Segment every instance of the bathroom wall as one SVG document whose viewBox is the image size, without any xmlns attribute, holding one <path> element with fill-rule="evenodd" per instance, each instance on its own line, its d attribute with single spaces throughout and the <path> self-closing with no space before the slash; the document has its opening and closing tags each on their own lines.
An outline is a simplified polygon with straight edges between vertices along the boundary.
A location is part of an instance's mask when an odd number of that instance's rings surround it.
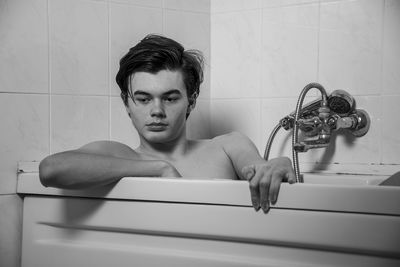
<svg viewBox="0 0 400 267">
<path fill-rule="evenodd" d="M 336 89 L 344 89 L 355 97 L 357 107 L 366 110 L 371 118 L 371 128 L 365 137 L 354 138 L 350 135 L 342 133 L 334 134 L 329 148 L 310 151 L 298 157 L 304 166 L 312 165 L 318 168 L 338 171 L 359 172 L 379 171 L 383 168 L 399 169 L 400 159 L 399 119 L 400 107 L 400 62 L 400 1 L 394 0 L 265 0 L 227 1 L 211 1 L 211 127 L 213 135 L 238 130 L 250 136 L 262 154 L 270 132 L 279 120 L 294 110 L 299 94 L 305 85 L 311 82 L 320 82 L 329 93 Z M 271 157 L 282 156 L 291 156 L 291 138 L 288 132 L 280 130 L 272 147 Z M 304 103 L 313 99 L 318 95 L 316 90 L 310 92 Z"/>
<path fill-rule="evenodd" d="M 378 166 L 397 166 L 400 162 L 399 118 L 400 92 L 397 87 L 400 82 L 400 1 L 392 0 L 146 0 L 0 0 L 0 110 L 1 114 L 0 163 L 0 266 L 18 266 L 20 251 L 21 200 L 16 194 L 17 161 L 38 161 L 51 153 L 78 147 L 90 141 L 102 139 L 120 141 L 135 147 L 138 143 L 138 138 L 126 114 L 114 81 L 118 60 L 130 46 L 150 32 L 161 33 L 176 39 L 189 48 L 201 49 L 206 57 L 206 77 L 197 107 L 190 117 L 188 131 L 190 138 L 204 138 L 237 130 L 249 135 L 262 154 L 270 131 L 280 119 L 292 111 L 302 88 L 311 81 L 318 81 L 330 92 L 336 89 L 345 89 L 356 98 L 357 106 L 368 111 L 372 120 L 370 132 L 364 137 L 355 139 L 348 135 L 339 134 L 334 136 L 330 147 L 326 150 L 315 150 L 299 156 L 302 163 L 329 163 L 322 168 L 337 166 L 362 172 Z M 290 156 L 290 136 L 281 130 L 273 145 L 271 156 Z M 316 92 L 311 92 L 307 101 L 317 96 Z"/>
<path fill-rule="evenodd" d="M 159 33 L 177 39 L 187 48 L 194 48 L 202 50 L 206 58 L 206 80 L 202 88 L 197 109 L 192 113 L 188 134 L 192 137 L 210 137 L 209 108 L 210 5 L 208 1 L 151 0 L 10 0 L 0 0 L 0 111 L 1 115 L 0 162 L 0 267 L 19 266 L 21 229 L 22 200 L 16 193 L 17 163 L 21 161 L 39 161 L 49 154 L 68 149 L 73 149 L 95 140 L 114 140 L 123 142 L 136 148 L 138 139 L 120 98 L 118 88 L 114 82 L 119 58 L 148 33 Z"/>
</svg>

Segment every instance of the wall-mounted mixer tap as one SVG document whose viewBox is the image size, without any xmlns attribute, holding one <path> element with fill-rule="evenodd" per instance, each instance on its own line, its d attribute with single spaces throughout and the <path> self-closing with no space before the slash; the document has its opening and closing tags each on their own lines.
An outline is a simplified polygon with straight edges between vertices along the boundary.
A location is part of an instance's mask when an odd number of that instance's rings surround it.
<svg viewBox="0 0 400 267">
<path fill-rule="evenodd" d="M 335 90 L 328 96 L 324 88 L 319 83 L 309 83 L 302 91 L 300 95 L 296 106 L 296 110 L 287 116 L 280 120 L 279 124 L 275 127 L 270 136 L 265 149 L 264 157 L 267 161 L 273 139 L 280 128 L 287 130 L 293 129 L 292 142 L 293 163 L 297 182 L 302 182 L 299 171 L 298 160 L 298 152 L 305 152 L 311 149 L 327 147 L 330 143 L 331 132 L 340 129 L 345 129 L 357 137 L 363 136 L 368 132 L 370 125 L 370 119 L 367 112 L 361 109 L 355 109 L 355 100 L 350 94 L 343 90 Z M 318 89 L 321 93 L 321 98 L 313 101 L 303 106 L 304 99 L 308 91 L 313 88 Z M 304 133 L 304 140 L 299 141 L 299 129 Z"/>
</svg>

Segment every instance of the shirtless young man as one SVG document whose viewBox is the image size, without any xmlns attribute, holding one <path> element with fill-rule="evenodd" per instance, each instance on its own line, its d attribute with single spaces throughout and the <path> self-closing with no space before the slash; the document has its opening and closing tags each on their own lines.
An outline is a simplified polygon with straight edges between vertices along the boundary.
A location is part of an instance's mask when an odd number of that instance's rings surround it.
<svg viewBox="0 0 400 267">
<path fill-rule="evenodd" d="M 189 140 L 186 136 L 186 121 L 196 102 L 203 76 L 201 53 L 194 51 L 187 51 L 176 41 L 158 35 L 149 35 L 131 49 L 120 61 L 120 69 L 116 77 L 127 112 L 140 136 L 140 147 L 133 149 L 122 143 L 110 141 L 95 141 L 75 150 L 67 151 L 48 156 L 40 164 L 39 169 L 42 185 L 70 189 L 80 189 L 117 182 L 124 177 L 140 176 L 179 177 L 210 177 L 232 179 L 245 179 L 249 181 L 253 206 L 257 211 L 261 208 L 267 213 L 271 204 L 276 203 L 281 181 L 295 182 L 294 173 L 289 158 L 279 158 L 266 161 L 261 157 L 253 143 L 244 135 L 237 133 L 231 133 L 208 140 Z"/>
</svg>

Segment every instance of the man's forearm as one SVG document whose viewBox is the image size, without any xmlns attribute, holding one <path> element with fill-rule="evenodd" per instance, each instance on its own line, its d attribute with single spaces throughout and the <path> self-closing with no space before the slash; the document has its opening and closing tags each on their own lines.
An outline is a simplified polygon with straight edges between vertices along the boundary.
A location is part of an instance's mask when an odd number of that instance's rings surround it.
<svg viewBox="0 0 400 267">
<path fill-rule="evenodd" d="M 39 170 L 40 179 L 43 185 L 48 186 L 69 189 L 80 189 L 117 182 L 122 178 L 128 176 L 162 176 L 166 169 L 170 167 L 168 163 L 161 161 L 151 161 L 145 160 L 127 159 L 108 156 L 71 151 L 67 151 L 49 156 L 40 163 Z"/>
</svg>

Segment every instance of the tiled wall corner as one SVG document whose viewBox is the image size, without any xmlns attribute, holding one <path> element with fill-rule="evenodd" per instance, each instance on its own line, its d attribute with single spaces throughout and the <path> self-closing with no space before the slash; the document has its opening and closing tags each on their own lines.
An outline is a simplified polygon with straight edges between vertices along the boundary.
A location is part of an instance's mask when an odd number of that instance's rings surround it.
<svg viewBox="0 0 400 267">
<path fill-rule="evenodd" d="M 211 127 L 213 136 L 229 133 L 233 131 L 238 131 L 248 136 L 254 143 L 259 150 L 261 150 L 260 133 L 261 132 L 260 125 L 260 99 L 213 99 L 211 102 Z"/>
</svg>

